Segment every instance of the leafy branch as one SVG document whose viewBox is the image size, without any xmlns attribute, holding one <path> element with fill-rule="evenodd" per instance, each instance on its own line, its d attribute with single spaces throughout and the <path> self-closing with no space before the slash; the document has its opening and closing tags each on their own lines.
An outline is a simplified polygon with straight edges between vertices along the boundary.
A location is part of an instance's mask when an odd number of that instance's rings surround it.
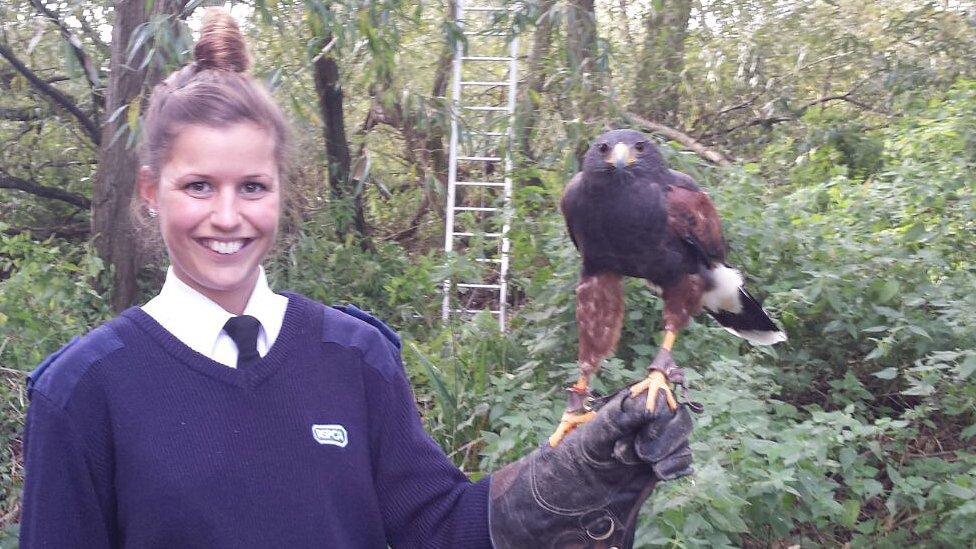
<svg viewBox="0 0 976 549">
<path fill-rule="evenodd" d="M 62 201 L 80 208 L 87 209 L 91 207 L 91 200 L 83 195 L 58 188 L 39 184 L 33 181 L 20 178 L 4 173 L 0 172 L 0 188 L 16 189 L 40 197 Z"/>
<path fill-rule="evenodd" d="M 46 6 L 42 0 L 31 0 L 32 5 L 42 14 L 57 26 L 61 35 L 84 71 L 85 76 L 91 91 L 93 103 L 97 110 L 104 108 L 104 98 L 101 92 L 99 71 L 83 48 L 80 39 L 71 32 L 59 15 Z"/>
<path fill-rule="evenodd" d="M 79 122 L 87 136 L 96 144 L 100 144 L 101 139 L 98 124 L 83 111 L 73 99 L 50 84 L 36 74 L 21 61 L 6 44 L 0 44 L 0 55 L 28 80 L 32 86 L 43 94 L 48 100 L 72 114 Z"/>
</svg>

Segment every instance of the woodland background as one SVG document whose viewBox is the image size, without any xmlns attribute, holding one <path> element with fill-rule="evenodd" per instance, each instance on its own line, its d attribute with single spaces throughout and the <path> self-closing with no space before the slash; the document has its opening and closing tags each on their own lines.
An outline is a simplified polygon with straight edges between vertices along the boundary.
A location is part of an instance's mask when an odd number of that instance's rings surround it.
<svg viewBox="0 0 976 549">
<path fill-rule="evenodd" d="M 298 145 L 290 179 L 292 200 L 275 254 L 267 266 L 274 288 L 298 290 L 325 302 L 353 302 L 386 320 L 405 337 L 404 356 L 428 428 L 461 468 L 476 477 L 531 450 L 553 429 L 575 369 L 574 292 L 578 261 L 555 204 L 587 141 L 611 126 L 652 131 L 673 166 L 691 174 L 708 188 L 724 218 L 733 260 L 790 335 L 788 344 L 752 349 L 707 320 L 691 326 L 676 345 L 676 360 L 694 369 L 695 398 L 705 403 L 693 436 L 696 474 L 661 487 L 645 507 L 639 547 L 973 546 L 976 535 L 976 184 L 976 5 L 962 1 L 624 0 L 530 0 L 492 25 L 522 37 L 522 68 L 517 122 L 513 254 L 514 314 L 510 331 L 500 336 L 489 317 L 442 326 L 438 282 L 471 266 L 442 254 L 449 68 L 454 43 L 463 39 L 452 19 L 452 1 L 255 0 L 234 5 L 252 45 L 256 68 L 293 119 Z M 131 303 L 142 303 L 158 289 L 165 263 L 158 253 L 138 245 L 127 216 L 136 164 L 133 153 L 145 91 L 187 57 L 202 2 L 175 0 L 1 0 L 0 5 L 0 336 L 0 546 L 15 545 L 23 471 L 20 464 L 25 375 L 46 355 Z M 604 390 L 636 378 L 655 351 L 661 304 L 637 281 L 628 285 L 624 339 L 600 379 Z"/>
</svg>

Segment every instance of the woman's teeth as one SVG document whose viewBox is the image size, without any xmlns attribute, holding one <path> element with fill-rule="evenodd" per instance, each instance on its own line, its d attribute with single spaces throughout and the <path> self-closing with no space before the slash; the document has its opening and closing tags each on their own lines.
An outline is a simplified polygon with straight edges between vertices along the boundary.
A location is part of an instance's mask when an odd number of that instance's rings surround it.
<svg viewBox="0 0 976 549">
<path fill-rule="evenodd" d="M 243 247 L 245 240 L 226 241 L 208 240 L 207 246 L 214 251 L 221 254 L 232 254 L 237 252 Z"/>
</svg>

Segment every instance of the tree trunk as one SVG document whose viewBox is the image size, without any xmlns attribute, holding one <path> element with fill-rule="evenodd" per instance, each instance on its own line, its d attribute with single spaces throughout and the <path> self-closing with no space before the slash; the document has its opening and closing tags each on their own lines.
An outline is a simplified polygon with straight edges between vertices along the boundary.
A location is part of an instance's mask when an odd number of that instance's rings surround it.
<svg viewBox="0 0 976 549">
<path fill-rule="evenodd" d="M 643 117 L 673 127 L 677 127 L 680 98 L 680 88 L 681 74 L 684 68 L 684 45 L 687 34 L 691 8 L 691 0 L 655 0 L 645 18 L 646 31 L 644 43 L 643 59 L 638 70 L 636 96 L 632 110 Z"/>
<path fill-rule="evenodd" d="M 549 57 L 552 37 L 552 10 L 555 5 L 555 0 L 543 0 L 540 6 L 540 16 L 533 33 L 533 42 L 527 62 L 527 72 L 525 86 L 521 87 L 520 98 L 519 102 L 521 114 L 517 119 L 520 124 L 519 132 L 521 154 L 532 161 L 535 157 L 532 145 L 532 138 L 535 133 L 537 120 L 536 111 L 541 108 L 540 100 L 546 75 L 543 65 L 545 61 Z"/>
<path fill-rule="evenodd" d="M 598 65 L 598 40 L 594 0 L 568 0 L 566 20 L 567 64 L 573 83 L 561 98 L 557 107 L 565 119 L 576 121 L 567 125 L 567 133 L 571 140 L 575 142 L 574 155 L 580 165 L 595 131 L 598 133 L 603 126 L 603 119 L 610 106 L 602 89 L 605 81 L 604 67 Z"/>
<path fill-rule="evenodd" d="M 344 219 L 344 214 L 340 211 L 340 218 L 336 220 L 336 229 L 340 238 L 348 234 L 350 222 L 355 230 L 363 237 L 368 237 L 362 195 L 351 178 L 351 157 L 345 126 L 343 107 L 343 97 L 338 66 L 334 57 L 330 55 L 323 55 L 314 61 L 314 79 L 320 114 L 322 118 L 328 165 L 330 193 L 335 204 L 342 204 L 347 200 L 351 201 L 350 219 Z"/>
<path fill-rule="evenodd" d="M 598 72 L 594 66 L 594 55 L 596 51 L 597 39 L 594 0 L 569 0 L 567 6 L 566 30 L 567 44 L 568 65 L 572 72 L 576 74 L 596 76 Z"/>
<path fill-rule="evenodd" d="M 136 150 L 129 146 L 127 135 L 119 132 L 127 123 L 127 116 L 118 116 L 102 125 L 100 162 L 93 188 L 92 213 L 92 232 L 96 237 L 96 249 L 105 263 L 114 269 L 110 301 L 113 309 L 118 312 L 132 304 L 136 296 L 136 276 L 143 263 L 140 243 L 136 241 L 129 213 L 139 165 Z M 145 0 L 117 0 L 114 5 L 115 15 L 111 46 L 109 78 L 106 96 L 106 113 L 114 113 L 120 108 L 130 104 L 159 81 L 163 76 L 154 62 L 145 69 L 137 68 L 151 44 L 143 45 L 130 63 L 126 63 L 130 35 L 140 25 L 148 21 L 149 16 L 173 16 L 174 22 L 183 4 L 183 0 L 154 0 L 151 13 L 146 12 Z"/>
</svg>

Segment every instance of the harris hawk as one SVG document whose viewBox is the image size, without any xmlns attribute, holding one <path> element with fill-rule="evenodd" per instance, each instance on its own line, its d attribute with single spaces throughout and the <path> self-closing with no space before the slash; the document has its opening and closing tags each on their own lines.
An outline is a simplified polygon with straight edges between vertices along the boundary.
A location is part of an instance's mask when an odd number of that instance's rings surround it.
<svg viewBox="0 0 976 549">
<path fill-rule="evenodd" d="M 632 396 L 648 390 L 647 407 L 653 409 L 658 388 L 666 390 L 669 408 L 678 407 L 668 382 L 683 383 L 683 373 L 675 364 L 670 352 L 678 331 L 686 327 L 691 317 L 704 310 L 727 330 L 755 344 L 768 345 L 787 340 L 785 335 L 744 287 L 742 275 L 726 263 L 727 247 L 721 231 L 721 221 L 711 200 L 689 175 L 670 169 L 653 141 L 639 131 L 623 129 L 607 132 L 596 139 L 585 153 L 582 169 L 566 187 L 560 205 L 571 238 L 582 257 L 582 268 L 576 296 L 576 317 L 579 334 L 579 379 L 569 390 L 568 406 L 555 433 L 549 439 L 553 447 L 573 428 L 593 415 L 584 407 L 590 396 L 589 381 L 604 359 L 615 349 L 621 332 L 624 309 L 622 276 L 639 277 L 664 300 L 664 338 L 660 350 L 649 367 L 649 377 L 631 387 Z"/>
</svg>

